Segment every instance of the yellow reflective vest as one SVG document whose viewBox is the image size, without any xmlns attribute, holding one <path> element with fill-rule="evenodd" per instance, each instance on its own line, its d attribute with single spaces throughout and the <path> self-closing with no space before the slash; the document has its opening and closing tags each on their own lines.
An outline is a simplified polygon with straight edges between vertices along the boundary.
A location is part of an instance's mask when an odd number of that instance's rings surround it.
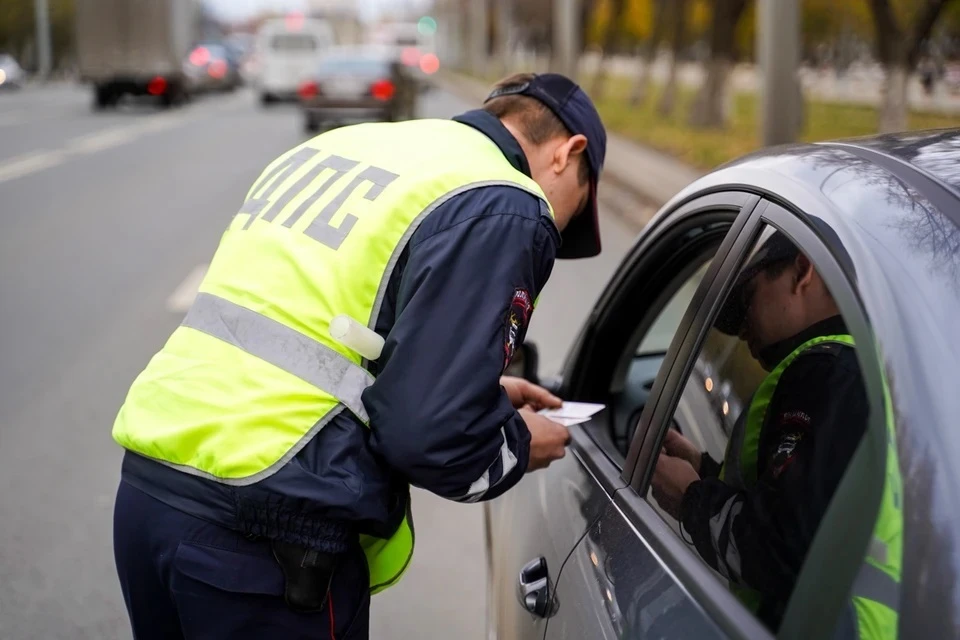
<svg viewBox="0 0 960 640">
<path fill-rule="evenodd" d="M 112 436 L 124 448 L 184 472 L 224 484 L 249 485 L 272 475 L 298 453 L 338 412 L 349 411 L 367 425 L 369 420 L 360 395 L 374 381 L 361 357 L 329 336 L 330 320 L 343 313 L 374 329 L 390 276 L 405 245 L 421 221 L 446 200 L 469 189 L 492 185 L 517 186 L 547 201 L 538 184 L 513 167 L 493 141 L 468 125 L 445 120 L 423 120 L 392 124 L 366 124 L 329 131 L 284 154 L 268 166 L 250 190 L 243 205 L 224 234 L 197 297 L 184 320 L 135 381 L 116 420 Z M 390 540 L 362 536 L 374 593 L 396 583 L 407 566 L 415 546 L 410 513 Z"/>
</svg>

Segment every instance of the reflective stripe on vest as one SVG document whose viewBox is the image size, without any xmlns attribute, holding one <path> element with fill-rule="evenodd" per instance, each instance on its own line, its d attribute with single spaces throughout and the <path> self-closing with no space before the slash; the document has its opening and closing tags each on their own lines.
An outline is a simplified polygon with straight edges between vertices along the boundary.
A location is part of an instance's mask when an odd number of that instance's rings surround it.
<svg viewBox="0 0 960 640">
<path fill-rule="evenodd" d="M 373 380 L 360 356 L 329 337 L 329 321 L 343 313 L 374 329 L 395 266 L 418 225 L 441 204 L 470 189 L 499 184 L 525 190 L 541 200 L 545 215 L 553 216 L 543 192 L 533 180 L 516 170 L 488 137 L 469 126 L 447 120 L 420 120 L 401 123 L 360 125 L 332 130 L 301 145 L 272 162 L 255 182 L 222 239 L 192 308 L 182 323 L 133 384 L 114 425 L 113 436 L 123 447 L 182 471 L 232 485 L 249 485 L 272 475 L 298 453 L 344 407 L 366 424 L 369 419 L 360 397 Z M 415 540 L 410 512 L 391 539 L 360 536 L 370 569 L 371 589 L 375 592 L 396 583 L 409 564 Z"/>
<path fill-rule="evenodd" d="M 899 606 L 902 545 L 901 477 L 899 472 L 891 397 L 884 376 L 884 397 L 888 448 L 883 496 L 872 539 L 852 588 L 851 597 L 857 619 L 859 639 L 892 640 L 896 638 Z M 764 379 L 751 400 L 745 420 L 738 420 L 729 440 L 720 479 L 740 490 L 750 489 L 756 484 L 757 478 L 759 440 L 766 413 L 781 376 L 788 366 L 804 351 L 816 345 L 829 342 L 854 347 L 853 337 L 845 334 L 818 337 L 804 343 L 783 359 Z M 731 582 L 731 589 L 748 609 L 756 612 L 760 606 L 761 593 Z"/>
</svg>

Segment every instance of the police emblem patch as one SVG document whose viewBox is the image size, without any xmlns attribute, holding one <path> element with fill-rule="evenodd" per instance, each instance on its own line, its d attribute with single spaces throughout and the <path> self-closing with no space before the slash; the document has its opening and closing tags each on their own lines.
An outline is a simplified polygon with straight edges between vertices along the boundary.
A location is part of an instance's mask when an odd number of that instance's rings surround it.
<svg viewBox="0 0 960 640">
<path fill-rule="evenodd" d="M 516 351 L 518 344 L 522 343 L 533 308 L 533 302 L 527 289 L 517 288 L 514 292 L 505 320 L 504 333 L 504 356 L 503 371 L 508 367 Z"/>
</svg>

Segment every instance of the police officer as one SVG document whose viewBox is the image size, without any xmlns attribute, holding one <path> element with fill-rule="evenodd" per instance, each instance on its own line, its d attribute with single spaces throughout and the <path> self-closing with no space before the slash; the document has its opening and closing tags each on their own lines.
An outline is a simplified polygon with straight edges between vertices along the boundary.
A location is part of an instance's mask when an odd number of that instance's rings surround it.
<svg viewBox="0 0 960 640">
<path fill-rule="evenodd" d="M 412 557 L 414 540 L 409 484 L 466 504 L 496 498 L 530 472 L 564 456 L 568 431 L 533 411 L 560 403 L 550 393 L 525 381 L 501 377 L 523 337 L 555 258 L 585 258 L 600 253 L 596 193 L 605 153 L 605 132 L 593 104 L 578 86 L 562 75 L 517 75 L 500 83 L 481 109 L 450 119 L 359 125 L 326 132 L 283 155 L 265 169 L 227 229 L 193 305 L 182 323 L 134 382 L 114 424 L 113 437 L 126 449 L 114 518 L 115 559 L 134 634 L 139 638 L 366 638 L 370 595 L 397 583 Z M 359 330 L 360 340 L 334 339 L 329 328 L 335 319 Z M 371 347 L 363 326 L 385 339 L 382 349 Z"/>
<path fill-rule="evenodd" d="M 669 430 L 651 483 L 658 502 L 677 519 L 703 559 L 729 580 L 736 595 L 776 633 L 815 532 L 866 429 L 869 411 L 864 384 L 853 343 L 833 298 L 810 260 L 782 233 L 775 232 L 765 241 L 740 274 L 714 326 L 723 333 L 740 337 L 768 373 L 734 427 L 722 465 L 674 430 Z M 888 545 L 899 547 L 899 512 L 882 515 L 871 550 L 871 563 L 865 563 L 848 610 L 840 624 L 838 638 L 896 638 L 896 597 L 876 594 L 896 592 L 900 562 L 885 550 Z"/>
</svg>

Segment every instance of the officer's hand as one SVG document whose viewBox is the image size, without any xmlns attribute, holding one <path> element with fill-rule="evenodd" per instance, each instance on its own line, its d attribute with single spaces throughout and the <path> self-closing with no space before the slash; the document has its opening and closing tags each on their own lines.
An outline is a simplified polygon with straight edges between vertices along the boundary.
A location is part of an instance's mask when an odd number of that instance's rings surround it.
<svg viewBox="0 0 960 640">
<path fill-rule="evenodd" d="M 693 443 L 682 435 L 677 430 L 670 428 L 667 432 L 663 444 L 664 452 L 670 456 L 677 457 L 687 461 L 698 474 L 699 472 L 702 458 L 702 454 Z"/>
<path fill-rule="evenodd" d="M 569 429 L 539 414 L 522 409 L 519 413 L 525 422 L 531 436 L 529 461 L 527 471 L 533 471 L 547 467 L 553 461 L 564 457 L 567 444 L 570 438 Z"/>
<path fill-rule="evenodd" d="M 522 407 L 536 411 L 546 408 L 559 408 L 562 404 L 561 399 L 555 396 L 545 389 L 522 378 L 507 376 L 502 376 L 499 383 L 504 387 L 513 406 L 518 409 Z"/>
<path fill-rule="evenodd" d="M 653 495 L 662 509 L 678 520 L 680 519 L 680 509 L 683 497 L 688 487 L 695 481 L 699 480 L 699 476 L 690 463 L 682 458 L 661 454 L 658 459 L 652 481 L 652 487 Z"/>
</svg>

